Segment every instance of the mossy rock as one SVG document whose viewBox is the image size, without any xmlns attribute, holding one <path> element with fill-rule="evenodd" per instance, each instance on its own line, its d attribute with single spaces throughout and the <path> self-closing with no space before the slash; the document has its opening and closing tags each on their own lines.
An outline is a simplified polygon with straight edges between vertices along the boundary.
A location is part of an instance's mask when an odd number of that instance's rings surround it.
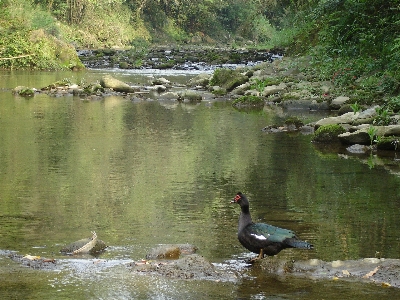
<svg viewBox="0 0 400 300">
<path fill-rule="evenodd" d="M 284 123 L 285 123 L 286 126 L 294 125 L 296 128 L 300 128 L 300 127 L 304 126 L 304 124 L 299 118 L 295 117 L 292 116 L 292 117 L 287 118 Z"/>
<path fill-rule="evenodd" d="M 243 96 L 233 100 L 232 105 L 235 107 L 263 107 L 264 105 L 264 99 L 260 97 L 256 96 L 248 95 L 247 96 Z"/>
<path fill-rule="evenodd" d="M 240 73 L 239 71 L 235 70 L 221 68 L 214 71 L 213 77 L 211 78 L 210 83 L 211 86 L 220 86 L 224 88 L 228 91 L 231 91 L 236 87 L 247 82 L 249 79 L 248 77 Z"/>
<path fill-rule="evenodd" d="M 313 142 L 322 143 L 332 143 L 339 142 L 339 140 L 338 135 L 339 135 L 346 132 L 346 131 L 342 126 L 335 124 L 331 125 L 320 126 L 313 135 L 312 140 Z"/>
<path fill-rule="evenodd" d="M 400 151 L 400 138 L 396 136 L 390 136 L 386 137 L 380 137 L 376 145 L 378 150 L 383 150 Z"/>
<path fill-rule="evenodd" d="M 18 86 L 12 90 L 12 92 L 14 95 L 18 95 L 24 97 L 30 97 L 34 96 L 34 92 L 35 93 L 33 89 L 23 86 Z"/>
</svg>

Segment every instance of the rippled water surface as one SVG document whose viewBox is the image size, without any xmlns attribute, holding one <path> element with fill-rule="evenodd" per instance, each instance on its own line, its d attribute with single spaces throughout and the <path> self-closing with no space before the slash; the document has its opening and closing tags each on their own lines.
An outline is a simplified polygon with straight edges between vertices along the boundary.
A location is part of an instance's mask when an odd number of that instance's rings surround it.
<svg viewBox="0 0 400 300">
<path fill-rule="evenodd" d="M 20 266 L 4 255 L 0 256 L 0 295 L 3 299 L 334 299 L 400 297 L 397 289 L 383 288 L 378 285 L 339 281 L 319 281 L 271 276 L 262 271 L 244 266 L 242 262 L 250 256 L 236 239 L 239 208 L 229 203 L 238 190 L 249 195 L 253 219 L 292 229 L 316 246 L 314 251 L 284 250 L 278 256 L 295 259 L 316 258 L 327 261 L 376 257 L 399 258 L 399 178 L 380 167 L 371 168 L 359 161 L 321 152 L 312 145 L 310 136 L 295 134 L 267 134 L 261 131 L 264 126 L 280 122 L 289 113 L 266 110 L 259 112 L 239 112 L 224 102 L 203 102 L 199 104 L 179 104 L 175 102 L 146 101 L 135 103 L 121 97 L 108 97 L 100 101 L 86 101 L 73 97 L 51 97 L 44 95 L 26 98 L 12 96 L 10 89 L 20 84 L 38 88 L 64 78 L 77 82 L 96 80 L 109 71 L 88 71 L 83 73 L 36 73 L 2 72 L 0 79 L 0 249 L 65 260 L 67 267 L 57 271 L 39 271 Z M 134 274 L 125 267 L 127 263 L 141 259 L 158 244 L 191 243 L 199 247 L 199 253 L 216 265 L 237 275 L 238 281 L 219 282 L 200 280 L 188 281 Z M 110 246 L 100 258 L 65 258 L 58 252 L 65 244 L 90 236 L 93 230 Z M 120 72 L 113 75 L 132 84 L 146 84 L 150 77 L 164 75 L 174 82 L 185 82 L 192 74 L 138 74 Z M 294 112 L 307 122 L 322 116 L 307 112 Z M 93 268 L 97 263 L 105 263 L 103 268 Z"/>
</svg>

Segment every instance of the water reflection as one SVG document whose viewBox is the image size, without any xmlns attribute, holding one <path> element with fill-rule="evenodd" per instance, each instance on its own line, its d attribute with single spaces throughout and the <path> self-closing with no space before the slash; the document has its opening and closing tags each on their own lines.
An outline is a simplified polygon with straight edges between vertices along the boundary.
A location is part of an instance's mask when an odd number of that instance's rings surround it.
<svg viewBox="0 0 400 300">
<path fill-rule="evenodd" d="M 316 152 L 308 136 L 279 134 L 269 135 L 260 131 L 264 126 L 278 122 L 280 117 L 271 112 L 242 113 L 232 109 L 229 103 L 190 105 L 155 101 L 134 103 L 118 97 L 110 97 L 101 101 L 85 102 L 72 97 L 52 98 L 42 95 L 29 99 L 15 98 L 9 93 L 2 93 L 0 112 L 0 232 L 1 248 L 43 256 L 60 257 L 58 251 L 64 245 L 89 235 L 93 229 L 110 247 L 103 257 L 110 260 L 143 258 L 150 248 L 163 243 L 193 243 L 207 259 L 220 264 L 230 260 L 243 261 L 247 253 L 236 240 L 238 208 L 228 203 L 239 189 L 250 197 L 253 219 L 294 230 L 315 245 L 316 251 L 283 251 L 281 256 L 296 259 L 318 258 L 323 260 L 354 259 L 375 256 L 398 258 L 399 247 L 397 213 L 400 205 L 398 191 L 399 179 L 380 168 L 371 169 L 355 160 L 346 160 Z M 163 278 L 148 278 L 129 275 L 124 267 L 119 265 L 97 274 L 89 272 L 85 278 L 68 269 L 58 274 L 42 273 L 21 269 L 1 281 L 0 294 L 12 296 L 13 281 L 22 286 L 17 297 L 54 299 L 54 289 L 57 297 L 137 299 L 163 299 L 230 298 L 264 299 L 269 297 L 299 299 L 307 297 L 317 299 L 320 294 L 335 289 L 339 285 L 271 278 L 259 270 L 249 270 L 248 277 L 237 286 L 231 283 L 173 281 Z M 349 298 L 362 294 L 362 285 L 343 285 L 338 288 Z M 0 256 L 0 273 L 9 274 L 8 258 Z M 367 290 L 373 295 L 380 296 L 382 292 L 379 288 L 369 286 Z M 27 274 L 22 279 L 17 272 Z M 31 85 L 39 85 L 37 78 Z"/>
</svg>

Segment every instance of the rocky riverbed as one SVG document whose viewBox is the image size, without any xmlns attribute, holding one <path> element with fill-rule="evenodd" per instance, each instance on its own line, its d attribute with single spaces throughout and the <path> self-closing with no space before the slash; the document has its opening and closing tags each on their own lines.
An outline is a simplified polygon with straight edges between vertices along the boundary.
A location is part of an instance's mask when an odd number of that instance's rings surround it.
<svg viewBox="0 0 400 300">
<path fill-rule="evenodd" d="M 221 48 L 213 47 L 183 47 L 154 47 L 150 49 L 140 49 L 121 50 L 109 49 L 87 50 L 83 49 L 77 51 L 79 57 L 83 63 L 87 68 L 110 68 L 133 69 L 141 68 L 150 69 L 201 70 L 212 70 L 219 66 L 236 65 L 242 65 L 249 66 L 266 61 L 271 61 L 276 58 L 281 57 L 281 52 L 277 51 L 244 49 Z"/>
<path fill-rule="evenodd" d="M 393 154 L 399 150 L 400 132 L 400 115 L 378 104 L 363 106 L 357 104 L 356 100 L 344 94 L 342 90 L 338 90 L 331 81 L 320 81 L 307 71 L 311 59 L 306 57 L 294 59 L 275 56 L 268 51 L 238 50 L 227 50 L 218 52 L 218 49 L 198 49 L 186 50 L 160 48 L 152 50 L 145 61 L 154 61 L 154 64 L 147 63 L 141 67 L 157 67 L 160 60 L 175 58 L 173 62 L 192 63 L 199 63 L 201 58 L 214 57 L 209 53 L 218 53 L 222 56 L 239 58 L 233 62 L 241 64 L 230 68 L 217 68 L 214 60 L 208 59 L 204 66 L 215 71 L 201 73 L 183 85 L 172 82 L 162 77 L 155 78 L 146 85 L 133 85 L 128 82 L 122 82 L 107 75 L 98 82 L 94 82 L 83 85 L 67 81 L 57 82 L 45 87 L 17 87 L 12 91 L 16 95 L 30 97 L 38 93 L 44 93 L 56 97 L 64 95 L 71 95 L 86 101 L 98 100 L 111 95 L 116 95 L 132 101 L 170 101 L 191 103 L 221 101 L 230 101 L 234 107 L 240 110 L 257 109 L 272 110 L 279 114 L 288 118 L 287 122 L 280 124 L 267 124 L 262 130 L 266 133 L 295 132 L 314 135 L 313 141 L 318 150 L 335 152 L 345 158 L 353 157 L 363 159 L 363 155 L 367 155 L 366 164 L 389 166 L 391 172 L 400 174 L 397 159 L 393 165 Z M 300 119 L 291 119 L 291 115 L 299 111 L 314 111 L 321 110 L 329 112 L 330 116 L 313 123 L 308 123 Z M 102 49 L 102 55 L 97 55 L 95 50 L 87 54 L 88 61 L 113 61 L 112 57 L 122 57 L 127 53 L 114 50 L 107 52 Z M 115 64 L 101 63 L 103 67 L 115 67 Z M 87 62 L 88 67 L 97 66 Z M 175 63 L 171 68 L 179 68 Z M 82 51 L 81 56 L 89 52 Z M 382 159 L 376 159 L 377 153 Z M 175 59 L 180 55 L 181 59 Z"/>
<path fill-rule="evenodd" d="M 368 283 L 374 283 L 386 287 L 400 288 L 400 259 L 369 258 L 354 260 L 325 262 L 316 259 L 297 261 L 282 259 L 277 256 L 258 260 L 252 265 L 242 260 L 231 260 L 221 263 L 212 263 L 206 258 L 196 253 L 197 247 L 186 244 L 182 245 L 161 245 L 154 248 L 148 255 L 149 259 L 145 259 L 138 261 L 101 259 L 101 257 L 91 258 L 81 254 L 75 255 L 71 258 L 46 258 L 30 255 L 21 255 L 12 251 L 0 251 L 0 255 L 7 256 L 16 264 L 39 271 L 57 271 L 69 269 L 79 274 L 79 270 L 86 272 L 89 267 L 93 274 L 114 268 L 123 266 L 132 276 L 136 275 L 159 276 L 182 280 L 204 280 L 238 282 L 245 276 L 249 267 L 260 269 L 262 273 L 285 277 L 300 277 L 312 280 L 335 280 L 358 281 Z"/>
</svg>

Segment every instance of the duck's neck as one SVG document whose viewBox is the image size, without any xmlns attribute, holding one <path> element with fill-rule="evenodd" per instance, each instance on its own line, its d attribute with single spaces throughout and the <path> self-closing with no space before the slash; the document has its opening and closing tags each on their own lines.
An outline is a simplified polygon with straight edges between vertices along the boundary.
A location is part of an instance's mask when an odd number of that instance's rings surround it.
<svg viewBox="0 0 400 300">
<path fill-rule="evenodd" d="M 241 211 L 239 219 L 239 223 L 238 230 L 239 232 L 248 225 L 253 223 L 252 220 L 249 209 L 249 206 L 243 206 L 242 208 L 241 206 Z"/>
</svg>

